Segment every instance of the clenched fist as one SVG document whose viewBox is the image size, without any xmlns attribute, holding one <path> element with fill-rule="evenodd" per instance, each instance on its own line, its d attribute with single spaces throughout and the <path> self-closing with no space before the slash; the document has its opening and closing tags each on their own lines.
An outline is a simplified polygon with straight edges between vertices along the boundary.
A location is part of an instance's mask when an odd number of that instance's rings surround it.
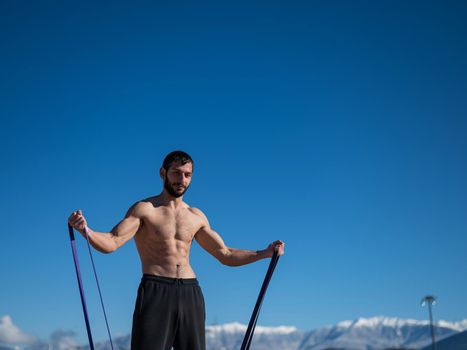
<svg viewBox="0 0 467 350">
<path fill-rule="evenodd" d="M 81 210 L 76 210 L 78 211 L 75 211 L 69 216 L 68 221 L 69 225 L 71 226 L 78 231 L 82 233 L 83 233 L 85 228 L 87 225 L 86 219 L 84 217 Z"/>
<path fill-rule="evenodd" d="M 276 240 L 267 247 L 267 249 L 270 253 L 271 257 L 276 250 L 278 254 L 280 256 L 284 254 L 284 250 L 285 244 L 284 242 L 280 240 Z"/>
</svg>

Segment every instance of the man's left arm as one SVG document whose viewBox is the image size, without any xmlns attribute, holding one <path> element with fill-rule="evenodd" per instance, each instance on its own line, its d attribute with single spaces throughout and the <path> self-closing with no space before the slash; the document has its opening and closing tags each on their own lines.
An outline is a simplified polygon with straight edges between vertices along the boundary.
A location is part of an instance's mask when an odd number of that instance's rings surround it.
<svg viewBox="0 0 467 350">
<path fill-rule="evenodd" d="M 284 255 L 284 242 L 278 240 L 268 245 L 266 249 L 254 251 L 227 247 L 220 235 L 211 228 L 207 219 L 203 213 L 199 210 L 195 209 L 196 213 L 203 219 L 204 224 L 198 231 L 195 236 L 196 241 L 200 244 L 200 246 L 216 258 L 223 264 L 229 266 L 239 266 L 251 263 L 263 259 L 272 257 L 276 249 L 279 255 Z"/>
</svg>

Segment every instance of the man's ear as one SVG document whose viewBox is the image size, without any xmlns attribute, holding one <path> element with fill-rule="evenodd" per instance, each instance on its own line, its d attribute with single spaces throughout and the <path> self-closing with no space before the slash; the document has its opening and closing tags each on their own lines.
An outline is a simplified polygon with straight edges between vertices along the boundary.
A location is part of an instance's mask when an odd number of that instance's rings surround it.
<svg viewBox="0 0 467 350">
<path fill-rule="evenodd" d="M 162 166 L 159 171 L 159 174 L 162 180 L 165 180 L 166 175 L 166 171 Z"/>
</svg>

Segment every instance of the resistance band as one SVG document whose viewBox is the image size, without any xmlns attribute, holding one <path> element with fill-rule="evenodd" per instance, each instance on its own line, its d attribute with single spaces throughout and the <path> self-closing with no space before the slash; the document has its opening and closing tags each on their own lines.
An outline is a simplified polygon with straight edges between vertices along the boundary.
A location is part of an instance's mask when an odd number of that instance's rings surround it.
<svg viewBox="0 0 467 350">
<path fill-rule="evenodd" d="M 90 350 L 94 350 L 94 346 L 86 304 L 84 290 L 82 282 L 75 240 L 74 234 L 72 226 L 68 225 L 68 227 L 71 244 L 75 267 L 77 277 L 81 300 L 88 338 Z M 113 344 L 106 314 L 101 291 L 91 250 L 87 228 L 86 226 L 84 230 L 85 231 L 87 244 L 90 257 L 99 294 L 106 325 L 111 347 L 114 350 Z"/>
<path fill-rule="evenodd" d="M 256 325 L 258 317 L 262 304 L 265 294 L 275 268 L 279 259 L 278 251 L 275 251 L 269 265 L 269 267 L 262 285 L 255 307 L 248 326 L 241 348 L 241 350 L 249 350 L 253 335 Z"/>
<path fill-rule="evenodd" d="M 249 350 L 255 328 L 264 297 L 268 286 L 271 279 L 279 258 L 277 251 L 275 251 L 272 257 L 264 280 L 252 315 L 240 350 Z M 68 224 L 69 233 L 71 244 L 75 267 L 82 305 L 84 315 L 90 350 L 94 350 L 94 346 L 86 304 L 84 290 L 82 282 L 73 228 Z M 109 327 L 104 305 L 102 296 L 92 255 L 87 228 L 85 228 L 86 239 L 96 282 L 98 288 L 101 304 L 103 311 L 108 333 L 112 350 L 114 349 Z"/>
</svg>

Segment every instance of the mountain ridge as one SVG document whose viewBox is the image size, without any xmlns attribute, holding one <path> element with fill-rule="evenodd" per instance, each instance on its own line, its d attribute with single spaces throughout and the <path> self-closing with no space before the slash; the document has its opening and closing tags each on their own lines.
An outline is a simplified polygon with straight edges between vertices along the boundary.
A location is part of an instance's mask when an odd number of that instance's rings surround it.
<svg viewBox="0 0 467 350">
<path fill-rule="evenodd" d="M 429 321 L 380 316 L 366 318 L 360 317 L 354 320 L 341 321 L 335 324 L 316 328 L 310 331 L 304 331 L 292 326 L 279 326 L 273 327 L 257 326 L 251 348 L 257 350 L 323 350 L 328 349 L 361 350 L 408 349 L 419 349 L 430 344 L 431 340 Z M 206 350 L 232 350 L 240 348 L 247 326 L 238 322 L 210 325 L 206 325 Z M 467 319 L 453 322 L 441 320 L 435 323 L 436 340 L 440 341 L 451 336 L 467 331 Z M 42 350 L 57 349 L 61 350 L 74 349 L 88 350 L 89 346 L 72 346 L 69 337 L 62 344 L 58 338 L 53 342 L 36 342 L 23 350 Z M 114 338 L 114 348 L 122 350 L 130 349 L 130 334 Z M 99 350 L 111 350 L 109 341 L 97 342 L 95 348 Z"/>
</svg>

